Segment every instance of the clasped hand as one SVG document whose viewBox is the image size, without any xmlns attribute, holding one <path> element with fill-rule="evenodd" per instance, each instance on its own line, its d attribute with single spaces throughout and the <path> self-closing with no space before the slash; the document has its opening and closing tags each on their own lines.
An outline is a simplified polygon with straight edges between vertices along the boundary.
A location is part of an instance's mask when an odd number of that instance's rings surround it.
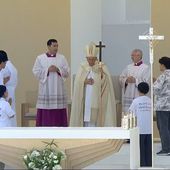
<svg viewBox="0 0 170 170">
<path fill-rule="evenodd" d="M 93 85 L 94 83 L 94 79 L 91 78 L 89 79 L 86 78 L 85 83 L 87 85 Z"/>
<path fill-rule="evenodd" d="M 126 83 L 136 83 L 136 79 L 132 76 L 129 76 L 126 81 Z"/>
<path fill-rule="evenodd" d="M 51 65 L 48 69 L 48 72 L 59 72 L 59 70 L 55 65 Z"/>
</svg>

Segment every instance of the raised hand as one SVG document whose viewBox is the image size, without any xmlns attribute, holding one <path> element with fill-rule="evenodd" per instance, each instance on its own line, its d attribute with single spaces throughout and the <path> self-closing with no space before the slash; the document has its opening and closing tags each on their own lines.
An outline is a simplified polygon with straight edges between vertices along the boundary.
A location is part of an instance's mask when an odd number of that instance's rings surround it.
<svg viewBox="0 0 170 170">
<path fill-rule="evenodd" d="M 8 102 L 11 106 L 12 104 L 12 98 L 9 98 Z"/>
<path fill-rule="evenodd" d="M 6 77 L 4 79 L 4 84 L 5 84 L 10 80 L 10 76 Z"/>
</svg>

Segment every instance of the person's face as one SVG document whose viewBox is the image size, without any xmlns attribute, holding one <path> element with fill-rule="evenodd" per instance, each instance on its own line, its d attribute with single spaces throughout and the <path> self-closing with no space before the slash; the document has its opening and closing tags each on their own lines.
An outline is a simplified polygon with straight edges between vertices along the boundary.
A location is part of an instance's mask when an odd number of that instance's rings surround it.
<svg viewBox="0 0 170 170">
<path fill-rule="evenodd" d="M 6 89 L 6 92 L 4 94 L 4 98 L 8 98 L 8 91 Z"/>
<path fill-rule="evenodd" d="M 56 54 L 58 51 L 58 43 L 54 42 L 49 46 L 48 45 L 48 49 L 51 54 Z"/>
<path fill-rule="evenodd" d="M 2 62 L 0 65 L 0 69 L 4 69 L 6 65 L 6 62 Z"/>
<path fill-rule="evenodd" d="M 160 71 L 162 72 L 166 70 L 166 67 L 162 64 L 160 64 Z"/>
<path fill-rule="evenodd" d="M 97 57 L 86 57 L 88 62 L 90 66 L 94 66 L 97 59 Z"/>
<path fill-rule="evenodd" d="M 142 58 L 142 57 L 140 52 L 136 51 L 137 52 L 132 52 L 131 57 L 131 58 L 134 63 L 138 63 Z"/>
</svg>

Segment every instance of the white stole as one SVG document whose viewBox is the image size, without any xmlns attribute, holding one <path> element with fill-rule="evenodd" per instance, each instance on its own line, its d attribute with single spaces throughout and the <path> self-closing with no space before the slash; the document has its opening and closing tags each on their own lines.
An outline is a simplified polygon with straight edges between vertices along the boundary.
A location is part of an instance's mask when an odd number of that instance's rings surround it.
<svg viewBox="0 0 170 170">
<path fill-rule="evenodd" d="M 92 96 L 93 85 L 86 85 L 85 90 L 85 105 L 84 118 L 84 122 L 90 122 L 91 114 L 91 110 Z M 94 78 L 94 74 L 92 70 L 91 70 L 88 75 L 87 78 L 88 79 L 92 78 L 93 80 Z"/>
</svg>

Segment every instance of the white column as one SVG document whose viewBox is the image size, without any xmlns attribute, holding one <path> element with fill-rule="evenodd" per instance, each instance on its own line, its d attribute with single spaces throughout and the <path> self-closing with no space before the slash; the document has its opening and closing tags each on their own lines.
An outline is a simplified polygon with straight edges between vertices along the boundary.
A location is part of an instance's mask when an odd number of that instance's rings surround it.
<svg viewBox="0 0 170 170">
<path fill-rule="evenodd" d="M 85 58 L 85 53 L 84 48 L 85 50 L 85 45 L 92 41 L 98 43 L 99 40 L 101 40 L 102 28 L 102 17 L 101 8 L 102 0 L 71 0 L 71 76 L 76 73 L 80 64 Z"/>
</svg>

